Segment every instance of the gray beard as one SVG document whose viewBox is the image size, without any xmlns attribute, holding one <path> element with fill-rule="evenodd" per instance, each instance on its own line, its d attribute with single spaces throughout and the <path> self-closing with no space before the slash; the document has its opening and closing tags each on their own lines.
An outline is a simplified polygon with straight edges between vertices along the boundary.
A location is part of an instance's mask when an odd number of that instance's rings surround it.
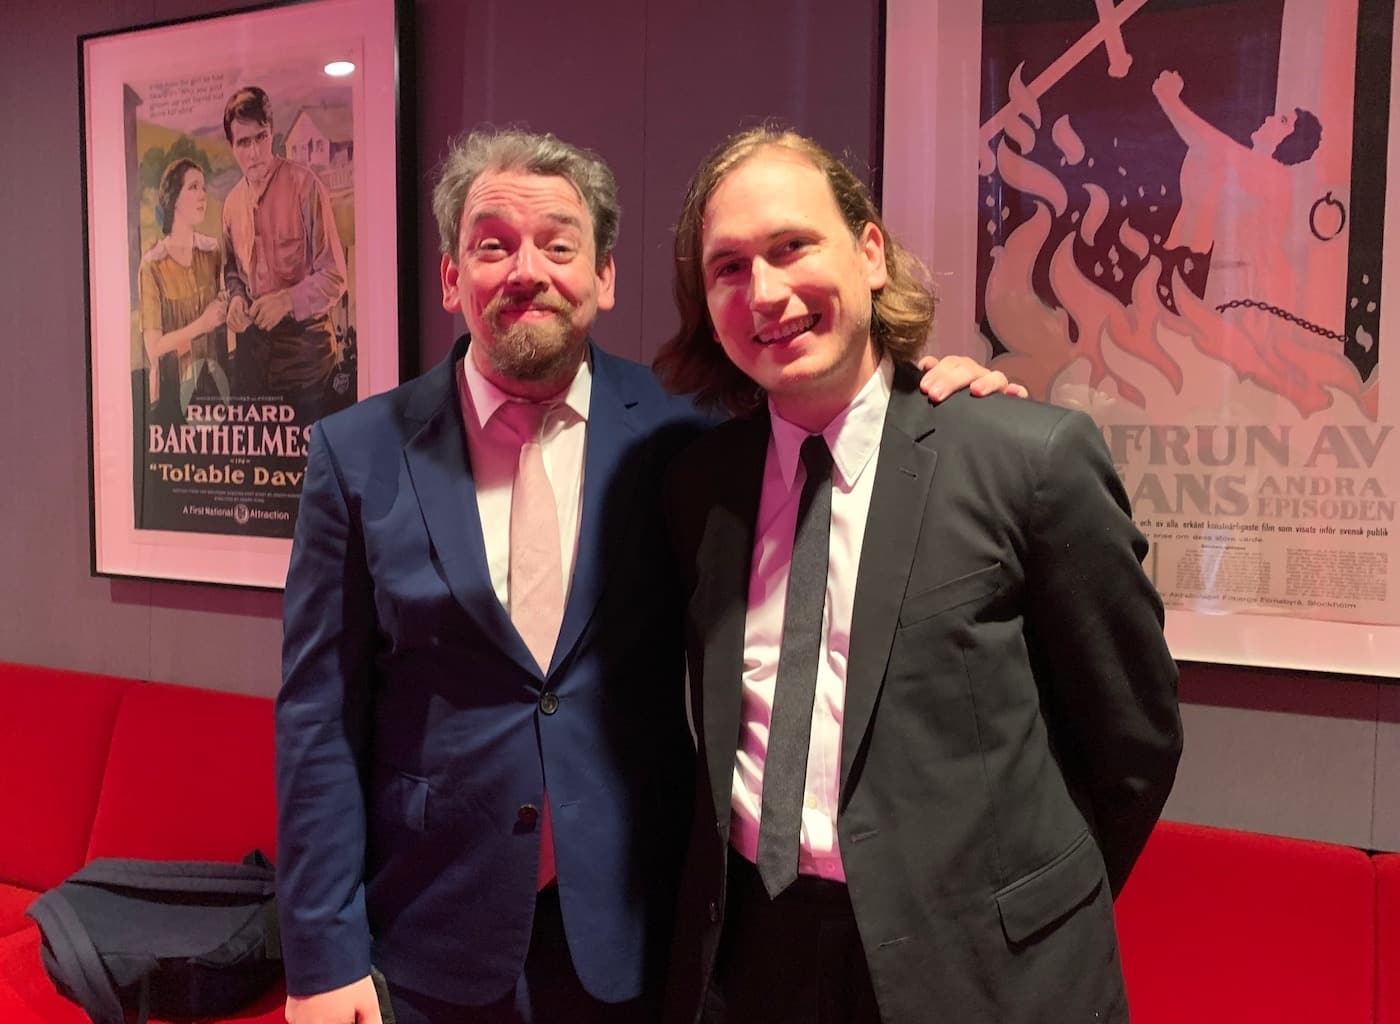
<svg viewBox="0 0 1400 1024">
<path fill-rule="evenodd" d="M 508 379 L 534 383 L 561 380 L 571 377 L 583 355 L 585 342 L 584 335 L 574 336 L 572 325 L 565 315 L 560 314 L 549 322 L 532 324 L 516 323 L 495 334 L 495 344 L 488 347 L 487 352 L 491 363 L 498 373 Z"/>
</svg>

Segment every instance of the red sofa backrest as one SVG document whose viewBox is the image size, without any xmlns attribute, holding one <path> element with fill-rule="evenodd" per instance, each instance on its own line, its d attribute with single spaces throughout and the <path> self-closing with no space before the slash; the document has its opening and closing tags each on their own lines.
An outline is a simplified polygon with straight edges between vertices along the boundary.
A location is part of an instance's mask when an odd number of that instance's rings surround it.
<svg viewBox="0 0 1400 1024">
<path fill-rule="evenodd" d="M 37 891 L 54 886 L 83 865 L 120 698 L 134 685 L 132 680 L 0 662 L 0 797 L 0 826 L 8 832 L 8 839 L 0 844 L 0 880 Z"/>
<path fill-rule="evenodd" d="M 1377 1001 L 1376 1024 L 1400 1024 L 1400 854 L 1381 854 L 1373 858 L 1377 885 L 1377 962 L 1380 966 L 1377 978 Z"/>
<path fill-rule="evenodd" d="M 1375 1002 L 1376 926 L 1375 871 L 1365 852 L 1347 847 L 1162 821 L 1157 828 L 1115 906 L 1133 1024 L 1371 1024 Z"/>
<path fill-rule="evenodd" d="M 269 699 L 155 683 L 142 683 L 127 693 L 118 712 L 108 762 L 87 852 L 89 859 L 107 856 L 184 860 L 237 860 L 256 846 L 275 859 L 275 816 L 273 710 Z"/>
</svg>

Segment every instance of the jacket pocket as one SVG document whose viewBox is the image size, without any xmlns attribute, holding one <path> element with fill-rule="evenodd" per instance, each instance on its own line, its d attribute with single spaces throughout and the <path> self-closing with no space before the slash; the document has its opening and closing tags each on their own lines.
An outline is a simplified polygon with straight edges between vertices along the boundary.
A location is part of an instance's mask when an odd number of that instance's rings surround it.
<svg viewBox="0 0 1400 1024">
<path fill-rule="evenodd" d="M 402 772 L 384 764 L 378 768 L 379 776 L 376 787 L 376 811 L 382 820 L 392 822 L 413 832 L 420 833 L 425 832 L 427 821 L 427 807 L 430 787 L 427 779 Z"/>
<path fill-rule="evenodd" d="M 1001 563 L 995 563 L 906 598 L 900 609 L 899 622 L 901 626 L 907 626 L 995 592 L 1000 588 L 1003 578 Z"/>
<path fill-rule="evenodd" d="M 1091 898 L 1105 881 L 1105 868 L 1090 832 L 1085 831 L 1069 848 L 1048 863 L 997 891 L 994 895 L 1004 932 L 1009 942 L 1022 942 L 1068 915 Z"/>
</svg>

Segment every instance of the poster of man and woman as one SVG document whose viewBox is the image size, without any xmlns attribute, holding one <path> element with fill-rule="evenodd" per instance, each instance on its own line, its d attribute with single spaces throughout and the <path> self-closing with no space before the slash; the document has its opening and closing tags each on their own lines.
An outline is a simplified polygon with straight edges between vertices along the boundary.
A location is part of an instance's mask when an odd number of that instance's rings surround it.
<svg viewBox="0 0 1400 1024">
<path fill-rule="evenodd" d="M 399 381 L 394 0 L 322 0 L 85 38 L 82 42 L 93 444 L 95 572 L 280 587 L 296 518 L 311 425 L 318 419 Z"/>
</svg>

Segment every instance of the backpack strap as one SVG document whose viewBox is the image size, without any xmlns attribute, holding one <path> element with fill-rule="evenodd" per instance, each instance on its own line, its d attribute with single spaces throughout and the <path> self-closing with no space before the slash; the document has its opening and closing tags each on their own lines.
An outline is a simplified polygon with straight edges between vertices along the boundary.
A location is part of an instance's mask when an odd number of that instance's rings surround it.
<svg viewBox="0 0 1400 1024">
<path fill-rule="evenodd" d="M 151 1001 L 151 973 L 147 972 L 141 979 L 139 993 L 136 1024 L 149 1024 Z"/>
<path fill-rule="evenodd" d="M 56 889 L 44 894 L 26 910 L 39 926 L 66 984 L 72 989 L 74 997 L 96 1024 L 125 1024 L 125 1015 L 111 980 L 89 935 L 66 897 Z"/>
<path fill-rule="evenodd" d="M 255 865 L 190 862 L 139 861 L 116 858 L 97 859 L 71 876 L 69 881 L 83 884 L 117 886 L 136 890 L 202 894 L 219 893 L 269 898 L 274 894 L 275 883 L 271 870 Z"/>
</svg>

